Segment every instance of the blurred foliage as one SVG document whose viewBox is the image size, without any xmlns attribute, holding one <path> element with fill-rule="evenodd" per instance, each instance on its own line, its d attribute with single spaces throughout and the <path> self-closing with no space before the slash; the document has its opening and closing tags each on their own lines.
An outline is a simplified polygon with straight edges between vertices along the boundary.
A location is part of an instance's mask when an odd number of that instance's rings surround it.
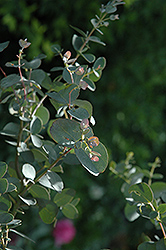
<svg viewBox="0 0 166 250">
<path fill-rule="evenodd" d="M 92 52 L 100 56 L 105 56 L 107 60 L 107 66 L 99 83 L 95 94 L 86 92 L 86 99 L 91 101 L 94 106 L 94 113 L 97 123 L 94 129 L 110 150 L 110 158 L 116 161 L 120 161 L 127 151 L 134 151 L 137 163 L 146 168 L 146 162 L 153 161 L 156 156 L 160 156 L 163 167 L 166 163 L 165 151 L 166 145 L 166 97 L 166 47 L 165 43 L 166 37 L 166 4 L 165 0 L 146 1 L 142 0 L 126 1 L 126 5 L 119 8 L 120 12 L 120 21 L 111 23 L 108 29 L 104 30 L 105 34 L 103 40 L 107 43 L 106 47 L 96 45 Z M 123 214 L 124 203 L 120 191 L 121 183 L 108 175 L 108 171 L 97 178 L 89 176 L 84 170 L 80 169 L 73 171 L 70 167 L 66 172 L 64 182 L 77 190 L 77 194 L 81 199 L 79 211 L 81 216 L 75 222 L 77 229 L 77 236 L 71 244 L 63 247 L 63 249 L 76 249 L 93 250 L 109 247 L 113 250 L 134 250 L 141 240 L 140 235 L 142 231 L 142 223 L 145 223 L 145 228 L 148 232 L 153 231 L 153 227 L 147 222 L 140 219 L 133 224 L 126 221 Z M 50 68 L 55 66 L 53 55 L 50 49 L 50 45 L 57 43 L 61 44 L 66 50 L 71 49 L 71 38 L 74 33 L 69 24 L 76 26 L 86 31 L 92 26 L 89 21 L 98 10 L 100 4 L 108 1 L 94 1 L 80 0 L 73 3 L 66 0 L 60 1 L 42 0 L 33 2 L 21 0 L 0 0 L 0 18 L 1 22 L 0 37 L 0 43 L 8 40 L 12 41 L 8 51 L 9 55 L 16 53 L 18 49 L 18 39 L 27 37 L 32 44 L 28 51 L 28 56 L 31 58 L 43 52 L 49 56 L 45 61 L 46 66 Z M 27 222 L 30 226 L 31 232 L 41 245 L 40 250 L 46 244 L 53 250 L 53 243 L 49 243 L 51 230 L 42 225 L 42 234 L 40 224 L 36 232 L 32 223 L 37 223 L 33 215 L 31 223 L 27 217 Z M 4 143 L 1 147 L 1 158 L 10 156 L 11 147 L 7 147 L 4 153 Z M 1 109 L 1 129 L 7 119 L 7 114 Z M 102 195 L 95 199 L 94 190 L 98 189 L 98 194 L 103 191 Z M 2 64 L 8 60 L 2 52 Z M 32 249 L 27 244 L 27 250 Z M 164 174 L 165 169 L 161 168 Z"/>
</svg>

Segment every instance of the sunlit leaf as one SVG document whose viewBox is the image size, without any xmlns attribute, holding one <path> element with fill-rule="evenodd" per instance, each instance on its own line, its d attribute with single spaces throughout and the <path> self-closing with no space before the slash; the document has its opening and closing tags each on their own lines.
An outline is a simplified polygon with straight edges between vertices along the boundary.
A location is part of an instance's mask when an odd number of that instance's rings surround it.
<svg viewBox="0 0 166 250">
<path fill-rule="evenodd" d="M 40 199 L 39 202 L 39 215 L 43 222 L 47 224 L 50 224 L 54 222 L 56 218 L 58 212 L 58 208 L 56 204 L 51 201 L 46 201 L 42 199 Z"/>
<path fill-rule="evenodd" d="M 34 146 L 38 148 L 40 148 L 43 144 L 42 140 L 36 135 L 31 135 L 31 139 Z"/>
<path fill-rule="evenodd" d="M 52 171 L 48 170 L 46 174 L 39 179 L 39 183 L 44 186 L 51 189 L 58 191 L 56 192 L 61 192 L 64 186 L 63 182 L 62 181 L 62 180 L 58 174 Z"/>
<path fill-rule="evenodd" d="M 67 204 L 68 203 L 70 203 L 75 195 L 76 191 L 75 193 L 75 190 L 68 188 L 64 189 L 63 189 L 61 193 L 57 193 L 55 196 L 53 201 L 59 206 L 57 207 L 61 207 Z"/>
<path fill-rule="evenodd" d="M 36 184 L 32 186 L 31 187 L 28 191 L 34 198 L 39 198 L 43 199 L 50 200 L 50 196 L 49 193 L 46 188 L 43 187 L 39 185 Z"/>
<path fill-rule="evenodd" d="M 63 205 L 62 212 L 66 217 L 70 219 L 74 219 L 78 217 L 78 211 L 75 206 L 69 203 L 67 204 L 64 206 Z"/>
<path fill-rule="evenodd" d="M 19 197 L 23 202 L 29 206 L 32 205 L 36 205 L 37 201 L 35 199 L 29 198 L 25 198 L 19 195 Z"/>
<path fill-rule="evenodd" d="M 25 177 L 29 179 L 34 180 L 34 179 L 36 176 L 36 172 L 35 168 L 31 165 L 27 163 L 23 165 L 22 168 L 22 172 Z"/>
</svg>

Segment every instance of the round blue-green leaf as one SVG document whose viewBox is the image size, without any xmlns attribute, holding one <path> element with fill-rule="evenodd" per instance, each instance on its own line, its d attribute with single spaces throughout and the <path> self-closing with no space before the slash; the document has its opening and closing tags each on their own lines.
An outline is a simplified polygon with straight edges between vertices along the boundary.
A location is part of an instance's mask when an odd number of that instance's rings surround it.
<svg viewBox="0 0 166 250">
<path fill-rule="evenodd" d="M 103 57 L 99 57 L 95 62 L 93 66 L 93 69 L 97 70 L 101 69 L 99 70 L 103 70 L 105 68 L 106 64 L 106 59 Z"/>
<path fill-rule="evenodd" d="M 12 192 L 17 190 L 16 184 L 15 186 L 13 183 L 9 183 L 8 187 L 7 192 Z"/>
<path fill-rule="evenodd" d="M 56 218 L 58 212 L 58 208 L 56 204 L 50 201 L 48 201 L 40 200 L 39 203 L 39 215 L 43 222 L 47 224 L 50 224 L 54 222 Z"/>
<path fill-rule="evenodd" d="M 12 86 L 18 83 L 19 81 L 20 83 L 20 76 L 15 74 L 11 74 L 7 76 L 1 80 L 1 87 L 3 88 L 7 88 Z"/>
<path fill-rule="evenodd" d="M 20 61 L 23 63 L 21 64 L 24 64 L 23 67 L 29 69 L 38 69 L 36 68 L 40 67 L 41 63 L 41 60 L 37 58 L 33 59 L 33 60 L 29 62 L 25 60 Z"/>
<path fill-rule="evenodd" d="M 36 134 L 40 132 L 42 128 L 42 121 L 39 117 L 35 116 L 34 116 L 30 124 L 30 131 L 32 134 Z"/>
<path fill-rule="evenodd" d="M 7 191 L 9 184 L 6 178 L 0 178 L 0 194 L 3 194 Z"/>
<path fill-rule="evenodd" d="M 79 120 L 80 121 L 84 119 L 88 119 L 90 116 L 87 110 L 83 108 L 73 108 L 67 111 L 72 117 L 73 117 Z"/>
<path fill-rule="evenodd" d="M 32 142 L 35 147 L 40 148 L 43 144 L 42 140 L 36 135 L 32 135 L 31 133 L 31 138 Z"/>
<path fill-rule="evenodd" d="M 68 145 L 69 147 L 73 147 L 73 146 L 77 140 L 81 139 L 81 135 L 82 135 L 80 128 L 80 124 L 77 122 L 73 120 L 65 119 L 56 119 L 52 124 L 51 128 L 50 126 L 50 131 L 49 131 L 51 136 L 53 140 L 60 144 L 64 145 Z"/>
<path fill-rule="evenodd" d="M 70 219 L 74 219 L 78 217 L 78 212 L 77 208 L 73 205 L 69 203 L 67 204 L 64 206 L 63 205 L 62 212 L 66 217 Z"/>
<path fill-rule="evenodd" d="M 90 78 L 84 77 L 83 80 L 84 81 L 88 84 L 88 88 L 92 91 L 95 91 L 96 87 L 94 83 Z"/>
<path fill-rule="evenodd" d="M 39 149 L 34 148 L 31 150 L 33 154 L 36 161 L 38 162 L 42 162 L 48 160 L 48 158 L 44 152 Z"/>
<path fill-rule="evenodd" d="M 161 193 L 161 197 L 164 202 L 166 202 L 166 190 Z"/>
<path fill-rule="evenodd" d="M 7 171 L 8 167 L 6 163 L 1 161 L 0 162 L 0 177 L 3 177 Z"/>
<path fill-rule="evenodd" d="M 132 206 L 127 203 L 126 204 L 124 211 L 125 212 L 125 216 L 130 222 L 134 221 L 138 218 L 139 218 L 140 215 L 137 213 L 137 206 L 132 205 L 134 206 Z"/>
<path fill-rule="evenodd" d="M 154 219 L 158 216 L 158 212 L 156 211 L 151 211 L 149 214 L 150 219 Z"/>
<path fill-rule="evenodd" d="M 17 137 L 17 136 L 19 132 L 19 124 L 13 123 L 14 122 L 9 122 L 9 124 L 8 122 L 0 133 L 3 135 L 5 135 L 13 137 Z"/>
<path fill-rule="evenodd" d="M 74 83 L 73 82 L 72 78 L 73 80 L 72 76 L 72 73 L 68 71 L 70 70 L 66 69 L 68 68 L 64 68 L 62 75 L 64 80 L 68 83 L 70 84 Z"/>
<path fill-rule="evenodd" d="M 45 78 L 46 74 L 43 70 L 39 69 L 35 69 L 37 70 L 33 70 L 31 74 L 31 79 L 35 81 L 36 83 L 41 84 Z"/>
<path fill-rule="evenodd" d="M 161 239 L 160 240 L 156 242 L 156 250 L 166 250 L 166 239 L 163 238 Z"/>
<path fill-rule="evenodd" d="M 57 158 L 57 154 L 52 145 L 46 144 L 44 144 L 43 148 L 44 148 L 49 157 L 49 161 L 51 159 L 55 161 Z"/>
<path fill-rule="evenodd" d="M 152 183 L 151 187 L 154 193 L 154 194 L 155 199 L 159 199 L 157 198 L 161 197 L 162 193 L 166 190 L 166 183 L 164 182 L 155 182 L 153 183 Z"/>
<path fill-rule="evenodd" d="M 63 189 L 61 193 L 57 193 L 55 196 L 53 201 L 57 204 L 58 207 L 61 207 L 67 204 L 68 203 L 70 203 L 75 195 L 76 191 L 75 193 L 75 190 L 68 188 L 64 189 Z"/>
<path fill-rule="evenodd" d="M 0 44 L 0 52 L 1 52 L 9 45 L 9 41 L 1 43 Z"/>
<path fill-rule="evenodd" d="M 43 106 L 40 106 L 35 114 L 35 116 L 39 117 L 42 121 L 43 125 L 44 125 L 49 121 L 50 115 L 50 114 L 47 108 Z"/>
<path fill-rule="evenodd" d="M 33 151 L 27 150 L 25 151 L 20 152 L 20 156 L 22 157 L 25 162 L 29 163 L 33 163 L 34 161 L 34 156 L 32 152 Z"/>
<path fill-rule="evenodd" d="M 152 241 L 148 241 L 150 242 L 145 242 L 141 243 L 138 247 L 138 250 L 156 250 L 156 243 Z"/>
<path fill-rule="evenodd" d="M 157 210 L 161 213 L 159 214 L 164 214 L 166 211 L 166 204 L 160 204 Z"/>
<path fill-rule="evenodd" d="M 72 84 L 70 85 L 69 85 L 58 92 L 54 92 L 48 93 L 46 94 L 53 99 L 58 103 L 67 105 L 70 104 L 70 105 L 76 100 L 79 95 L 80 90 L 76 84 Z M 57 105 L 56 103 L 57 107 L 60 107 Z"/>
<path fill-rule="evenodd" d="M 2 196 L 0 196 L 0 209 L 1 213 L 3 211 L 9 211 L 10 207 L 11 209 L 12 203 L 11 201 L 7 199 Z"/>
<path fill-rule="evenodd" d="M 106 10 L 106 13 L 110 14 L 116 12 L 117 8 L 117 7 L 111 4 L 108 5 L 107 3 L 106 7 L 105 12 Z"/>
<path fill-rule="evenodd" d="M 84 43 L 84 41 L 83 37 L 78 36 L 75 34 L 74 33 L 72 40 L 72 44 L 73 46 L 76 51 L 79 51 Z"/>
<path fill-rule="evenodd" d="M 89 115 L 89 117 L 91 117 L 93 112 L 93 108 L 91 103 L 89 101 L 85 100 L 82 100 L 78 99 L 74 101 L 74 105 L 78 106 L 80 108 L 86 109 L 88 111 Z"/>
<path fill-rule="evenodd" d="M 59 175 L 56 173 L 52 171 L 48 170 L 46 174 L 44 176 L 39 179 L 39 183 L 44 186 L 51 189 L 58 191 L 56 192 L 61 192 L 64 186 L 63 182 Z"/>
<path fill-rule="evenodd" d="M 4 225 L 10 222 L 14 219 L 14 216 L 10 213 L 4 212 L 0 212 L 0 224 Z"/>
<path fill-rule="evenodd" d="M 89 42 L 90 41 L 100 44 L 104 46 L 107 45 L 103 42 L 102 42 L 100 38 L 96 36 L 92 36 L 89 38 Z"/>
<path fill-rule="evenodd" d="M 40 198 L 48 200 L 50 200 L 50 196 L 49 193 L 46 188 L 43 187 L 39 185 L 36 184 L 32 186 L 28 191 L 34 198 Z"/>
<path fill-rule="evenodd" d="M 92 54 L 81 54 L 81 55 L 84 59 L 90 63 L 93 63 L 94 62 L 96 57 Z"/>
<path fill-rule="evenodd" d="M 76 149 L 75 147 L 75 152 L 78 159 L 84 168 L 89 171 L 89 172 L 95 176 L 97 176 L 101 173 L 104 172 L 108 164 L 108 154 L 106 149 L 104 145 L 100 142 L 98 146 L 94 147 L 94 151 L 101 155 L 99 158 L 99 160 L 95 162 L 91 160 L 90 155 L 89 157 L 89 152 L 90 151 L 86 150 L 86 146 L 83 142 L 81 146 L 79 145 Z"/>
<path fill-rule="evenodd" d="M 98 70 L 93 70 L 93 73 L 90 74 L 89 77 L 93 82 L 97 82 L 101 77 L 102 73 L 102 70 L 100 69 Z"/>
<path fill-rule="evenodd" d="M 143 182 L 144 183 L 135 184 L 130 187 L 128 191 L 130 192 L 128 193 L 130 193 L 134 192 L 135 196 L 134 194 L 134 200 L 138 202 L 148 203 L 153 201 L 154 197 L 153 192 L 149 185 L 148 184 Z"/>
<path fill-rule="evenodd" d="M 28 179 L 34 180 L 36 176 L 36 172 L 35 168 L 31 165 L 27 163 L 23 165 L 22 168 L 22 172 L 24 176 Z"/>
</svg>

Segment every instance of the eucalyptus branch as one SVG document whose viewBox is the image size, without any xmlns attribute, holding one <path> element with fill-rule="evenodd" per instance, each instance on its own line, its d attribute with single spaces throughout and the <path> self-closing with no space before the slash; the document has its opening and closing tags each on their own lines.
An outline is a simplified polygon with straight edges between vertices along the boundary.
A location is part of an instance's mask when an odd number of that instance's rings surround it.
<svg viewBox="0 0 166 250">
<path fill-rule="evenodd" d="M 103 23 L 103 19 L 106 17 L 107 13 L 105 13 L 100 19 L 96 25 L 97 26 L 93 27 L 89 34 L 86 38 L 83 44 L 77 54 L 75 58 L 75 61 L 73 62 L 77 61 L 78 58 L 82 52 L 84 48 L 89 41 L 90 38 L 95 31 L 96 30 L 98 29 L 101 23 L 102 21 Z"/>
<path fill-rule="evenodd" d="M 33 185 L 37 183 L 40 179 L 41 178 L 47 173 L 47 171 L 52 169 L 60 160 L 72 150 L 72 148 L 69 149 L 59 156 L 46 170 L 33 181 L 35 182 L 32 182 L 28 185 L 26 186 L 24 190 L 20 193 L 20 195 L 24 195 Z"/>
<path fill-rule="evenodd" d="M 23 51 L 23 49 L 21 49 L 19 55 L 17 56 L 18 58 L 18 65 L 19 73 L 21 78 L 22 86 L 23 84 L 24 94 L 24 99 L 26 99 L 26 90 L 24 82 L 22 73 L 21 68 L 21 58 Z"/>
<path fill-rule="evenodd" d="M 19 165 L 19 161 L 18 148 L 20 145 L 22 136 L 23 128 L 23 122 L 24 121 L 20 120 L 20 128 L 17 140 L 16 154 L 15 159 L 15 167 L 18 178 L 22 180 L 22 175 L 20 171 Z"/>
</svg>

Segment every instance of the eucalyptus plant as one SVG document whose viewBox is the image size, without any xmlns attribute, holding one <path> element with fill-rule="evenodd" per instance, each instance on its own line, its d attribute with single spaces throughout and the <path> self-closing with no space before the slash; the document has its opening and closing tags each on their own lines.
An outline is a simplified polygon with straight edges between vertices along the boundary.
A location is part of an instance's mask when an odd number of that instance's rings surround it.
<svg viewBox="0 0 166 250">
<path fill-rule="evenodd" d="M 161 162 L 159 157 L 156 157 L 154 162 L 148 164 L 148 169 L 144 169 L 136 165 L 133 152 L 128 152 L 126 155 L 126 159 L 118 163 L 111 161 L 109 168 L 112 174 L 121 178 L 124 182 L 122 185 L 121 190 L 126 200 L 126 205 L 124 211 L 126 217 L 131 223 L 140 217 L 140 216 L 151 221 L 156 229 L 161 231 L 163 237 L 159 237 L 158 234 L 154 235 L 155 241 L 151 239 L 148 235 L 144 235 L 144 242 L 139 245 L 137 249 L 140 250 L 153 250 L 166 249 L 166 182 L 162 181 L 163 175 L 155 172 L 157 168 L 161 168 Z"/>
<path fill-rule="evenodd" d="M 1 234 L 0 249 L 13 249 L 10 244 L 9 232 L 13 232 L 25 238 L 29 238 L 15 229 L 23 223 L 19 218 L 19 213 L 23 214 L 31 206 L 37 206 L 40 218 L 47 224 L 56 223 L 58 212 L 60 211 L 68 218 L 73 219 L 78 216 L 78 211 L 76 207 L 80 199 L 75 197 L 75 190 L 68 188 L 64 188 L 64 184 L 61 177 L 63 172 L 63 163 L 67 163 L 71 165 L 81 165 L 91 174 L 96 176 L 105 171 L 108 164 L 108 154 L 106 148 L 94 133 L 92 128 L 95 123 L 92 104 L 86 100 L 79 99 L 80 92 L 87 90 L 95 91 L 96 87 L 95 83 L 99 80 L 106 65 L 106 59 L 103 57 L 96 58 L 93 54 L 87 53 L 91 43 L 106 44 L 93 32 L 98 32 L 103 35 L 101 28 L 109 26 L 109 21 L 118 19 L 118 15 L 114 14 L 117 10 L 117 6 L 125 3 L 120 0 L 114 0 L 100 7 L 100 14 L 91 19 L 92 29 L 90 32 L 85 32 L 76 27 L 72 27 L 77 33 L 73 35 L 72 42 L 75 52 L 73 56 L 70 51 L 62 49 L 60 45 L 54 44 L 51 49 L 55 56 L 61 58 L 63 66 L 52 68 L 49 73 L 39 68 L 46 55 L 41 54 L 30 61 L 26 60 L 25 52 L 31 44 L 27 39 L 19 39 L 19 50 L 15 61 L 6 62 L 5 66 L 13 68 L 15 73 L 7 74 L 5 67 L 1 67 L 2 78 L 0 84 L 0 104 L 8 103 L 8 110 L 13 119 L 5 125 L 1 131 L 1 135 L 6 137 L 5 142 L 15 147 L 15 155 L 12 156 L 12 161 L 8 163 L 0 161 L 0 230 Z M 51 119 L 50 110 L 45 104 L 45 99 L 49 99 L 50 103 L 56 114 L 56 119 Z M 0 44 L 0 53 L 9 45 L 9 41 Z M 85 60 L 83 65 L 79 63 L 80 56 Z M 52 72 L 58 74 L 54 80 L 52 76 Z M 48 136 L 45 135 L 47 130 Z"/>
</svg>

